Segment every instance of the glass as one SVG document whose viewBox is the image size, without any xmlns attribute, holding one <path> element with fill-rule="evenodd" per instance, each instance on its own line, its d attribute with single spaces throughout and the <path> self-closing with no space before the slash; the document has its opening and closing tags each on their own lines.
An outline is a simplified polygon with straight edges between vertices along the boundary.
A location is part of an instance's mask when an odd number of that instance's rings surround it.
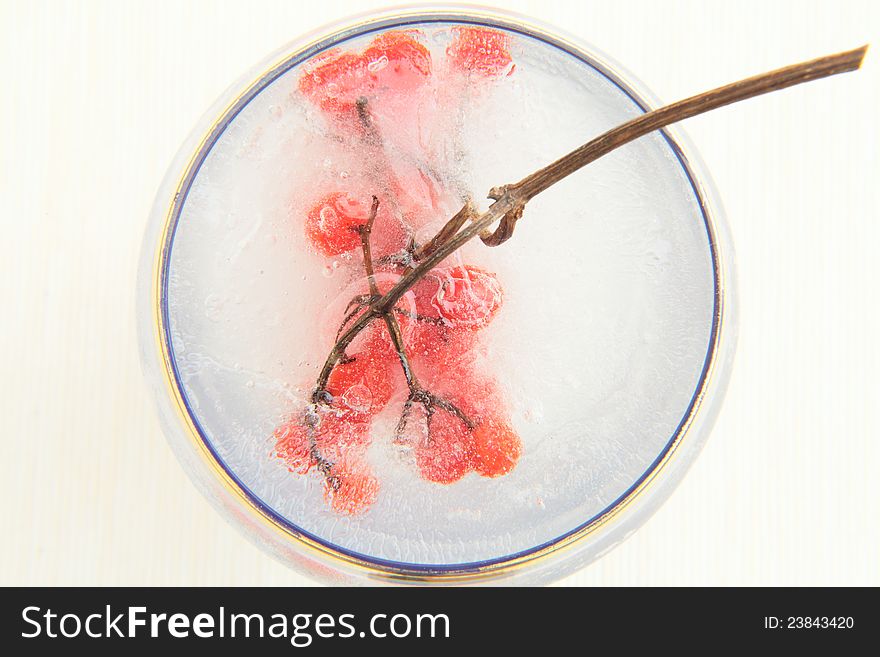
<svg viewBox="0 0 880 657">
<path fill-rule="evenodd" d="M 280 446 L 292 434 L 306 435 L 302 415 L 349 299 L 369 291 L 357 233 L 319 233 L 346 213 L 335 193 L 344 191 L 363 225 L 373 193 L 382 198 L 372 240 L 381 291 L 398 281 L 404 265 L 387 263 L 411 243 L 425 244 L 469 195 L 479 200 L 494 186 L 518 180 L 594 136 L 658 104 L 631 75 L 577 40 L 513 14 L 472 10 L 412 9 L 370 15 L 295 42 L 253 70 L 216 103 L 181 149 L 156 198 L 140 264 L 139 319 L 144 370 L 155 391 L 165 431 L 180 461 L 210 500 L 257 544 L 311 576 L 331 581 L 548 582 L 581 567 L 624 538 L 668 496 L 707 437 L 726 385 L 734 342 L 732 254 L 727 230 L 707 174 L 680 129 L 665 129 L 617 150 L 530 201 L 512 239 L 495 249 L 474 240 L 450 257 L 425 318 L 417 290 L 401 300 L 397 313 L 407 341 L 429 318 L 442 325 L 465 306 L 448 305 L 474 286 L 494 300 L 477 330 L 461 330 L 468 364 L 449 357 L 423 367 L 441 369 L 435 386 L 477 418 L 464 427 L 467 455 L 449 466 L 447 452 L 437 451 L 437 419 L 431 436 L 396 432 L 408 393 L 400 370 L 387 402 L 367 413 L 378 392 L 365 378 L 346 391 L 346 417 L 366 413 L 370 433 L 352 453 L 370 474 L 371 490 L 343 499 L 314 461 L 309 473 Z M 479 460 L 475 426 L 497 407 L 499 420 L 481 434 L 496 450 Z M 342 106 L 352 74 L 378 94 Z M 509 428 L 516 448 L 496 447 Z M 392 224 L 405 227 L 405 240 L 390 237 Z"/>
</svg>

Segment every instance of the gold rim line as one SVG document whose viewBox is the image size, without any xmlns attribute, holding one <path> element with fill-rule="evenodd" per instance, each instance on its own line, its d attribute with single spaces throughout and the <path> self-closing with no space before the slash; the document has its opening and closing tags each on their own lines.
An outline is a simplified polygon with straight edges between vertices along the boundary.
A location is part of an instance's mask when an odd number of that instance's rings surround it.
<svg viewBox="0 0 880 657">
<path fill-rule="evenodd" d="M 667 442 L 663 456 L 633 489 L 613 506 L 578 530 L 538 550 L 475 567 L 433 572 L 381 564 L 340 551 L 293 530 L 273 518 L 240 487 L 210 451 L 187 408 L 181 388 L 176 379 L 168 346 L 170 339 L 163 312 L 163 276 L 170 264 L 171 253 L 169 239 L 173 219 L 187 179 L 218 126 L 225 123 L 230 111 L 274 70 L 320 43 L 340 39 L 342 35 L 388 21 L 391 15 L 382 15 L 370 19 L 347 23 L 275 59 L 229 102 L 203 134 L 177 181 L 165 217 L 153 262 L 152 305 L 157 350 L 161 357 L 164 382 L 169 391 L 176 412 L 196 453 L 213 474 L 214 480 L 265 529 L 282 538 L 284 543 L 294 542 L 322 563 L 328 560 L 366 575 L 392 581 L 457 583 L 488 579 L 509 574 L 527 565 L 532 565 L 569 550 L 590 535 L 620 519 L 622 514 L 656 484 L 692 427 L 717 372 L 718 357 L 723 339 L 723 325 L 726 288 L 725 275 L 715 222 L 715 209 L 701 181 L 695 178 L 684 149 L 671 135 L 666 135 L 682 157 L 684 167 L 693 184 L 712 248 L 715 308 L 712 332 L 709 337 L 712 347 L 707 355 L 699 387 L 692 398 L 690 412 L 682 421 L 676 434 Z M 517 30 L 536 34 L 550 43 L 560 44 L 595 62 L 595 55 L 585 53 L 581 47 L 517 17 Z M 447 18 L 466 17 L 503 25 L 505 19 L 490 13 L 456 8 L 455 13 Z M 438 16 L 443 12 L 413 11 L 393 16 L 408 18 Z M 601 65 L 621 82 L 625 81 L 610 64 L 600 58 Z M 632 89 L 626 89 L 642 103 L 646 100 Z"/>
</svg>

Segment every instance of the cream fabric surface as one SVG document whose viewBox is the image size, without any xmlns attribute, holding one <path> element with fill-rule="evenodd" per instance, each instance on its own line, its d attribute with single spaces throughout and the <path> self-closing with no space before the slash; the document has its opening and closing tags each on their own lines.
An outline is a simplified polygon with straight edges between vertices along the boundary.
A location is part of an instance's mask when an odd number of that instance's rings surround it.
<svg viewBox="0 0 880 657">
<path fill-rule="evenodd" d="M 3 538 L 0 544 L 0 584 L 213 585 L 311 583 L 259 551 L 215 513 L 187 479 L 165 443 L 139 371 L 134 309 L 135 274 L 142 233 L 156 188 L 179 145 L 204 110 L 243 71 L 298 34 L 374 5 L 368 2 L 35 2 L 0 0 L 0 66 L 4 88 L 0 112 L 0 215 L 3 231 L 0 285 L 3 378 L 0 417 Z M 684 126 L 712 172 L 731 225 L 738 257 L 741 322 L 739 348 L 727 400 L 707 446 L 673 496 L 647 524 L 619 548 L 562 583 L 574 585 L 697 584 L 880 584 L 880 373 L 877 246 L 880 242 L 877 108 L 880 104 L 879 52 L 870 52 L 863 72 L 812 84 L 691 120 Z M 880 14 L 874 2 L 577 2 L 524 0 L 502 4 L 578 35 L 623 64 L 662 98 L 671 100 L 771 68 L 878 40 Z"/>
</svg>

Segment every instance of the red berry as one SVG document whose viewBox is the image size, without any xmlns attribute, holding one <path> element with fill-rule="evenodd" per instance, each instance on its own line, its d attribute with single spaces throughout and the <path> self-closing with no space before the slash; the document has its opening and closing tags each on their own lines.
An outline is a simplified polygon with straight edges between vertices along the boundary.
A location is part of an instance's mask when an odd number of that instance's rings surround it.
<svg viewBox="0 0 880 657">
<path fill-rule="evenodd" d="M 520 439 L 507 422 L 496 419 L 488 419 L 479 424 L 474 431 L 474 456 L 473 461 L 474 469 L 484 477 L 495 477 L 506 474 L 511 471 L 516 464 L 520 456 L 522 448 Z"/>
<path fill-rule="evenodd" d="M 352 458 L 366 449 L 370 441 L 370 423 L 357 414 L 335 408 L 321 408 L 318 412 L 314 429 L 310 429 L 304 413 L 298 415 L 276 429 L 274 433 L 276 455 L 285 462 L 289 469 L 300 474 L 304 474 L 317 464 L 309 439 L 310 430 L 314 432 L 315 445 L 321 457 L 330 462 L 335 462 L 343 458 Z"/>
<path fill-rule="evenodd" d="M 450 327 L 423 320 L 415 322 L 406 342 L 407 351 L 417 376 L 426 387 L 432 390 L 441 383 L 442 379 L 451 377 L 459 382 L 462 368 L 474 360 L 474 352 L 478 339 L 478 334 L 473 331 Z"/>
<path fill-rule="evenodd" d="M 305 222 L 305 233 L 312 246 L 323 255 L 330 257 L 361 248 L 360 228 L 366 224 L 370 216 L 373 196 L 367 192 L 358 194 L 335 192 L 324 197 L 311 208 Z M 373 225 L 371 241 L 374 260 L 383 256 L 398 252 L 404 248 L 408 240 L 406 231 L 392 211 L 393 204 L 386 199 L 381 198 L 376 218 Z"/>
<path fill-rule="evenodd" d="M 304 474 L 310 470 L 314 463 L 310 450 L 308 439 L 308 429 L 300 417 L 277 427 L 274 432 L 275 443 L 275 454 L 287 465 L 290 470 L 299 474 Z"/>
<path fill-rule="evenodd" d="M 461 368 L 473 360 L 473 352 L 478 342 L 476 333 L 471 330 L 450 325 L 440 314 L 434 303 L 434 298 L 441 286 L 441 280 L 435 270 L 419 281 L 411 291 L 416 317 L 409 319 L 405 345 L 418 378 L 428 389 L 432 389 L 453 372 L 453 378 L 458 379 L 458 374 Z"/>
<path fill-rule="evenodd" d="M 370 207 L 360 200 L 341 193 L 334 193 L 324 198 L 315 205 L 308 214 L 305 225 L 306 235 L 313 246 L 325 256 L 334 256 L 358 248 L 361 244 L 359 228 L 365 224 L 369 216 Z"/>
<path fill-rule="evenodd" d="M 376 37 L 362 55 L 333 49 L 316 57 L 308 66 L 299 81 L 298 90 L 331 116 L 349 121 L 358 119 L 357 102 L 361 97 L 370 100 L 385 91 L 409 92 L 425 82 L 431 71 L 430 53 L 410 32 L 388 31 Z"/>
<path fill-rule="evenodd" d="M 407 92 L 423 84 L 431 72 L 431 62 L 429 50 L 414 37 L 412 32 L 396 31 L 389 31 L 378 35 L 364 52 L 363 56 L 369 76 L 374 85 L 374 91 L 390 90 Z"/>
<path fill-rule="evenodd" d="M 371 239 L 372 254 L 375 261 L 383 257 L 399 253 L 405 249 L 410 240 L 410 235 L 407 229 L 401 222 L 396 213 L 396 204 L 386 197 L 380 197 L 380 204 L 377 216 L 373 227 Z"/>
<path fill-rule="evenodd" d="M 378 480 L 371 474 L 362 463 L 352 467 L 344 462 L 333 466 L 324 482 L 324 498 L 336 512 L 347 515 L 354 515 L 364 512 L 375 503 L 380 488 Z"/>
<path fill-rule="evenodd" d="M 428 419 L 428 435 L 426 444 L 417 445 L 415 451 L 417 464 L 424 479 L 438 483 L 449 484 L 458 480 L 471 469 L 473 453 L 473 438 L 471 430 L 456 415 L 435 406 L 434 413 Z"/>
<path fill-rule="evenodd" d="M 474 425 L 478 426 L 488 419 L 497 416 L 500 408 L 504 407 L 505 400 L 495 381 L 490 377 L 475 369 L 475 363 L 464 362 L 459 364 L 452 376 L 447 375 L 442 380 L 438 380 L 432 391 L 453 403 L 463 412 Z"/>
<path fill-rule="evenodd" d="M 445 269 L 434 270 L 439 278 L 440 284 L 431 302 L 439 316 L 451 326 L 475 330 L 483 327 L 489 323 L 501 307 L 503 299 L 503 291 L 495 275 L 470 265 L 464 265 Z"/>
<path fill-rule="evenodd" d="M 430 271 L 411 288 L 417 313 L 422 316 L 439 319 L 439 314 L 433 303 L 433 299 L 439 288 L 442 280 L 440 274 L 442 270 L 436 269 Z"/>
<path fill-rule="evenodd" d="M 362 57 L 353 53 L 333 49 L 318 56 L 312 60 L 299 81 L 299 90 L 330 115 L 354 115 L 356 102 L 358 98 L 368 93 L 371 85 L 366 63 Z"/>
<path fill-rule="evenodd" d="M 332 371 L 326 387 L 328 392 L 333 396 L 335 402 L 357 413 L 370 416 L 382 410 L 391 398 L 395 390 L 397 381 L 396 372 L 398 368 L 396 353 L 388 349 L 383 339 L 369 341 L 365 348 L 345 361 L 336 365 Z"/>
<path fill-rule="evenodd" d="M 447 55 L 453 67 L 466 72 L 472 72 L 489 77 L 501 75 L 504 71 L 508 70 L 512 61 L 509 49 L 509 36 L 502 31 L 480 27 L 457 27 L 455 33 L 453 41 L 447 49 Z"/>
<path fill-rule="evenodd" d="M 371 426 L 369 422 L 357 414 L 332 408 L 320 414 L 320 421 L 317 430 L 317 444 L 322 458 L 334 462 L 344 459 L 352 459 L 357 455 L 362 453 L 369 445 L 371 438 Z"/>
</svg>

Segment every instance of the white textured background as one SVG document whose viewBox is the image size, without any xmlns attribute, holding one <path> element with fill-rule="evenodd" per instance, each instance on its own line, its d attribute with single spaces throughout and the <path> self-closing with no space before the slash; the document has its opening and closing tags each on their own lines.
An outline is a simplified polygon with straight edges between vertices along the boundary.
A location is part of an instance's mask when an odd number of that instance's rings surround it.
<svg viewBox="0 0 880 657">
<path fill-rule="evenodd" d="M 218 516 L 185 477 L 165 443 L 139 371 L 134 318 L 135 272 L 141 237 L 154 193 L 177 148 L 204 110 L 237 77 L 271 51 L 300 34 L 379 3 L 358 1 L 290 2 L 64 2 L 0 0 L 0 236 L 0 365 L 0 488 L 4 532 L 0 549 L 0 584 L 284 584 L 310 583 L 259 551 Z M 627 543 L 563 583 L 582 585 L 880 584 L 880 320 L 878 287 L 880 232 L 877 108 L 880 104 L 880 5 L 874 2 L 610 2 L 497 0 L 499 4 L 562 27 L 614 57 L 668 102 L 759 71 L 875 41 L 863 71 L 783 92 L 690 120 L 684 126 L 712 172 L 732 228 L 739 262 L 741 325 L 739 348 L 727 400 L 707 446 L 671 499 Z"/>
</svg>

